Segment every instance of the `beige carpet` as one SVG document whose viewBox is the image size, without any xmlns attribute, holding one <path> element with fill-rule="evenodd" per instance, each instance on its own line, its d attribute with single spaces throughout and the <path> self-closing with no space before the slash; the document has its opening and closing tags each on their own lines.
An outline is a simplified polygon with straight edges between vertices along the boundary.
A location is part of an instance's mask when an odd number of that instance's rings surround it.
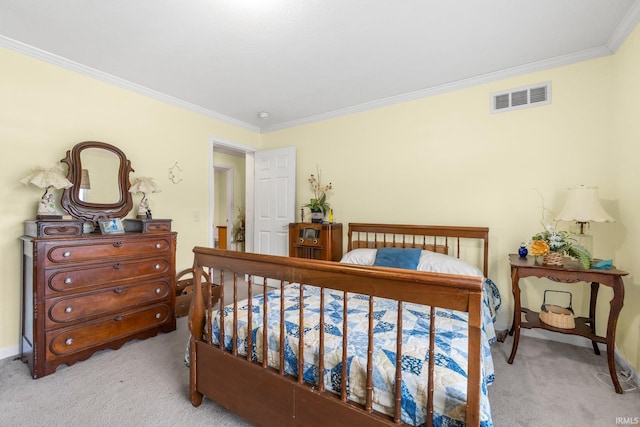
<svg viewBox="0 0 640 427">
<path fill-rule="evenodd" d="M 508 337 L 505 343 L 497 343 L 491 348 L 496 370 L 496 382 L 488 389 L 495 426 L 577 426 L 606 426 L 627 425 L 617 418 L 635 419 L 634 424 L 640 424 L 640 397 L 634 377 L 630 380 L 620 377 L 623 390 L 633 390 L 621 395 L 615 393 L 608 370 L 605 352 L 601 350 L 601 355 L 595 355 L 592 348 L 579 347 L 547 340 L 521 336 L 517 354 L 512 366 L 506 363 L 511 351 L 512 338 Z"/>
<path fill-rule="evenodd" d="M 141 341 L 130 342 L 117 351 L 106 350 L 70 367 L 62 365 L 55 374 L 35 380 L 31 379 L 26 365 L 17 360 L 7 359 L 0 361 L 0 427 L 35 426 L 248 426 L 246 422 L 206 398 L 198 409 L 193 407 L 188 398 L 188 370 L 183 363 L 183 355 L 188 335 L 186 318 L 179 318 L 177 331 Z M 595 356 L 590 349 L 523 337 L 514 365 L 506 365 L 506 359 L 511 346 L 511 338 L 504 344 L 496 343 L 493 348 L 498 380 L 489 388 L 495 426 L 616 426 L 616 417 L 640 417 L 640 392 L 615 395 L 606 374 L 602 383 L 595 376 L 595 372 L 606 372 L 605 356 Z"/>
</svg>

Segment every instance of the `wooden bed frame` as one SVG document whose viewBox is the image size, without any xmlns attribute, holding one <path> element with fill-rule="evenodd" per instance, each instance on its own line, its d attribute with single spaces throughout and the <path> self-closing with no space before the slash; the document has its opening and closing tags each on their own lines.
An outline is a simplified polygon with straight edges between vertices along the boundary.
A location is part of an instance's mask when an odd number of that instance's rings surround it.
<svg viewBox="0 0 640 427">
<path fill-rule="evenodd" d="M 301 283 L 326 288 L 430 306 L 432 317 L 436 307 L 468 312 L 468 360 L 466 424 L 472 426 L 480 425 L 482 278 L 365 266 L 228 251 L 199 247 L 194 247 L 194 261 L 195 294 L 189 312 L 190 344 L 190 398 L 194 406 L 199 406 L 204 395 L 258 426 L 321 426 L 332 425 L 381 426 L 405 425 L 400 419 L 401 392 L 395 391 L 395 413 L 392 417 L 372 410 L 372 324 L 369 325 L 369 337 L 366 404 L 361 405 L 348 400 L 344 390 L 341 395 L 325 390 L 322 380 L 316 385 L 305 383 L 301 377 L 284 374 L 283 368 L 275 369 L 267 366 L 266 348 L 261 363 L 251 361 L 251 356 L 239 355 L 235 337 L 232 351 L 212 343 L 204 320 L 213 314 L 209 286 L 201 287 L 202 272 L 208 272 L 214 283 L 232 282 L 233 296 L 225 298 L 224 286 L 219 287 L 222 305 L 233 304 L 233 316 L 237 314 L 239 286 L 246 281 L 250 286 L 243 292 L 251 299 L 253 286 L 259 284 L 264 294 L 269 290 L 266 278 L 276 280 L 282 291 L 285 283 Z M 472 252 L 482 251 L 481 263 L 486 276 L 488 229 L 476 227 L 444 227 L 374 224 L 350 224 L 348 248 L 361 247 L 427 247 L 431 245 L 439 251 L 457 255 L 465 251 L 463 242 L 466 238 L 474 241 Z M 429 359 L 428 414 L 433 412 L 433 342 L 435 322 L 431 322 Z M 348 356 L 345 333 L 343 333 L 343 367 Z M 396 348 L 399 362 L 402 352 L 400 341 Z M 324 327 L 320 327 L 320 345 L 322 349 Z M 323 372 L 323 356 L 321 352 L 319 372 Z M 399 314 L 398 330 L 402 332 L 402 320 Z M 396 384 L 401 372 L 397 362 Z M 427 426 L 432 424 L 432 416 L 427 416 Z M 300 364 L 304 363 L 304 356 L 299 356 Z M 301 336 L 300 351 L 305 343 Z M 281 332 L 280 349 L 284 338 Z M 321 297 L 321 314 L 324 301 Z"/>
</svg>

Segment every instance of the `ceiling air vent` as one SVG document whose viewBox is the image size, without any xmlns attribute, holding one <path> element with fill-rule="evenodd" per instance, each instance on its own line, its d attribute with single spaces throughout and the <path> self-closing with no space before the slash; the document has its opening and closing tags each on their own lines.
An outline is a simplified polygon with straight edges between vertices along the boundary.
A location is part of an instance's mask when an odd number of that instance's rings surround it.
<svg viewBox="0 0 640 427">
<path fill-rule="evenodd" d="M 551 100 L 550 92 L 551 86 L 551 82 L 547 82 L 524 87 L 522 87 L 506 91 L 496 92 L 491 95 L 491 113 L 508 111 L 542 105 L 550 104 Z"/>
</svg>

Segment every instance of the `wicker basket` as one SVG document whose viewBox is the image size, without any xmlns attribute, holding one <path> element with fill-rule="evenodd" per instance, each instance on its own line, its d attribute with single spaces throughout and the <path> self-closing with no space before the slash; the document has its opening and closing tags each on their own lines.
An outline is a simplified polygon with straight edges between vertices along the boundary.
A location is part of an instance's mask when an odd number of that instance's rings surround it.
<svg viewBox="0 0 640 427">
<path fill-rule="evenodd" d="M 548 254 L 543 257 L 543 263 L 544 265 L 555 266 L 561 266 L 563 265 L 563 261 L 564 255 L 562 252 L 549 252 Z"/>
<path fill-rule="evenodd" d="M 575 319 L 572 307 L 572 295 L 570 292 L 549 290 L 545 290 L 543 302 L 539 316 L 541 321 L 551 326 L 562 329 L 575 329 Z M 547 292 L 556 292 L 569 294 L 569 307 L 563 307 L 556 305 L 546 303 L 546 296 Z"/>
</svg>

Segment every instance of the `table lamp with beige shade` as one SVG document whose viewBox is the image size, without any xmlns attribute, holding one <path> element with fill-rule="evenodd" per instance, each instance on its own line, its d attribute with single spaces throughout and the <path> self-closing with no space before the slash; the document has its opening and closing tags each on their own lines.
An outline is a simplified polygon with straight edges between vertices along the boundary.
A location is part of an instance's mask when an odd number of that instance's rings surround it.
<svg viewBox="0 0 640 427">
<path fill-rule="evenodd" d="M 129 191 L 129 192 L 134 194 L 142 192 L 143 196 L 138 206 L 137 218 L 144 219 L 144 218 L 151 219 L 152 216 L 147 197 L 147 193 L 157 193 L 161 191 L 161 188 L 154 182 L 153 178 L 147 177 L 139 177 L 134 179 Z"/>
<path fill-rule="evenodd" d="M 561 221 L 576 222 L 579 228 L 578 233 L 575 237 L 579 244 L 589 251 L 593 256 L 593 237 L 585 232 L 591 222 L 605 223 L 614 222 L 614 218 L 609 215 L 600 203 L 598 196 L 598 187 L 579 186 L 568 189 L 568 195 L 564 207 L 556 219 Z"/>
<path fill-rule="evenodd" d="M 46 189 L 38 206 L 37 219 L 56 219 L 63 218 L 57 208 L 54 196 L 50 191 L 52 187 L 58 189 L 65 189 L 74 186 L 65 176 L 61 167 L 55 167 L 47 168 L 37 167 L 27 176 L 19 181 L 26 185 L 31 184 L 44 189 Z"/>
</svg>

